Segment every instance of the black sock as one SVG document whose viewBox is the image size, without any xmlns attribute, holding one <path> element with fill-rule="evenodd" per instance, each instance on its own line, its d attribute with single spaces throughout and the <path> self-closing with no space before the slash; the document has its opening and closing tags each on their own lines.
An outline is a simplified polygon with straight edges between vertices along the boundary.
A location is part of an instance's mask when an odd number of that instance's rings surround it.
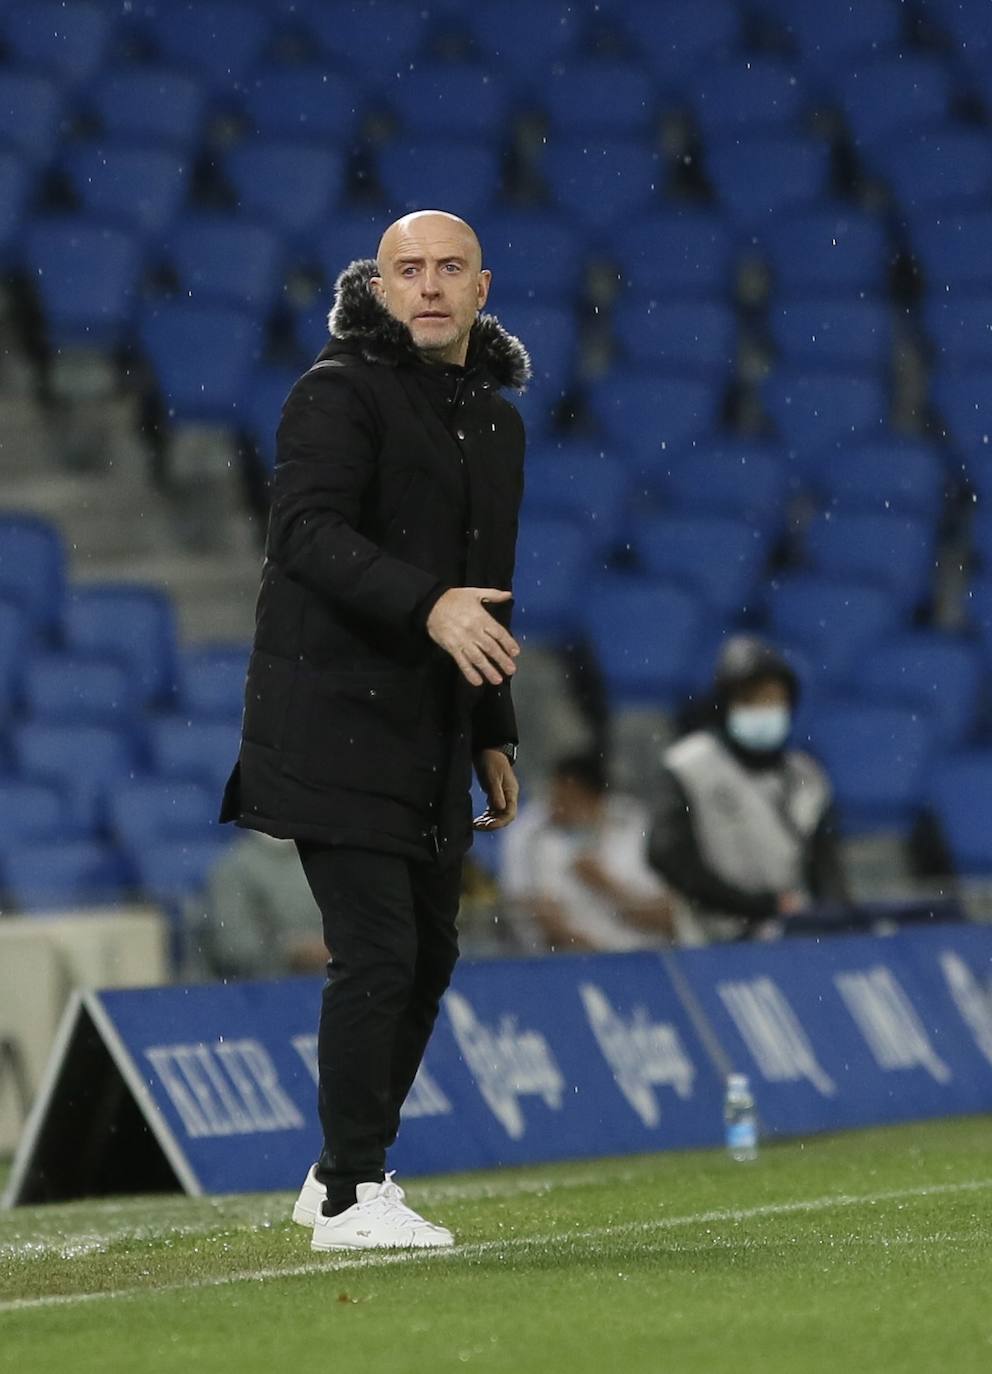
<svg viewBox="0 0 992 1374">
<path fill-rule="evenodd" d="M 350 1195 L 340 1196 L 334 1198 L 328 1197 L 322 1204 L 322 1212 L 324 1216 L 330 1217 L 340 1214 L 355 1204 L 356 1200 L 354 1189 Z"/>
</svg>

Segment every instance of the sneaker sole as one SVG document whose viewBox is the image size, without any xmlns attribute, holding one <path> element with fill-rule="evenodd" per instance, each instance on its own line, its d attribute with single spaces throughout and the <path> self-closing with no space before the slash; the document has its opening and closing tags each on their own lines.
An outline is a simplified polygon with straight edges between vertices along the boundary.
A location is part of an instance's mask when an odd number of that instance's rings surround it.
<svg viewBox="0 0 992 1374">
<path fill-rule="evenodd" d="M 378 1250 L 401 1251 L 451 1249 L 455 1246 L 453 1241 L 427 1244 L 398 1244 L 382 1243 L 364 1244 L 351 1241 L 347 1242 L 335 1242 L 318 1245 L 311 1241 L 311 1250 L 315 1253 L 324 1253 L 340 1251 L 357 1251 Z"/>
</svg>

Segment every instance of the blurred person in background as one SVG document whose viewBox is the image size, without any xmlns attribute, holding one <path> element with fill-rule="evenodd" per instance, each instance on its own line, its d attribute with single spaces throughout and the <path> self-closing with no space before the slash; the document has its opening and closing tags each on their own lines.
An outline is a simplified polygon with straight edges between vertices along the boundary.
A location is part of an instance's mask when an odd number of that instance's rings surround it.
<svg viewBox="0 0 992 1374">
<path fill-rule="evenodd" d="M 190 900 L 185 910 L 186 975 L 204 979 L 241 979 L 264 978 L 323 971 L 329 955 L 319 934 L 320 916 L 293 842 L 250 831 L 224 853 L 211 870 L 203 893 Z"/>
<path fill-rule="evenodd" d="M 800 691 L 797 677 L 783 657 L 760 639 L 739 635 L 726 643 L 715 676 L 709 724 L 680 740 L 666 751 L 648 849 L 651 863 L 681 898 L 677 921 L 678 939 L 687 944 L 746 938 L 775 928 L 767 926 L 818 903 L 848 901 L 834 825 L 831 783 L 817 761 L 788 744 Z"/>
<path fill-rule="evenodd" d="M 483 310 L 491 286 L 478 238 L 467 223 L 445 212 L 427 211 L 406 215 L 383 234 L 376 259 L 354 262 L 338 279 L 328 344 L 285 402 L 277 437 L 277 461 L 239 759 L 226 789 L 221 818 L 296 842 L 332 954 L 318 1029 L 319 1106 L 324 1142 L 294 1207 L 294 1220 L 312 1226 L 313 1249 L 450 1247 L 452 1235 L 414 1212 L 385 1171 L 386 1158 L 458 956 L 456 925 L 463 858 L 473 835 L 470 790 L 473 763 L 489 805 L 477 826 L 500 829 L 516 816 L 516 725 L 509 687 L 519 649 L 507 626 L 523 478 L 524 430 L 519 414 L 499 392 L 525 386 L 531 367 L 524 347 Z"/>
<path fill-rule="evenodd" d="M 609 792 L 602 762 L 596 754 L 583 754 L 561 759 L 553 769 L 545 799 L 532 801 L 524 808 L 517 827 L 504 839 L 502 859 L 502 888 L 511 907 L 520 944 L 532 951 L 621 951 L 667 944 L 672 933 L 673 906 L 664 886 L 647 862 L 645 848 L 649 822 L 649 812 L 635 799 Z"/>
</svg>

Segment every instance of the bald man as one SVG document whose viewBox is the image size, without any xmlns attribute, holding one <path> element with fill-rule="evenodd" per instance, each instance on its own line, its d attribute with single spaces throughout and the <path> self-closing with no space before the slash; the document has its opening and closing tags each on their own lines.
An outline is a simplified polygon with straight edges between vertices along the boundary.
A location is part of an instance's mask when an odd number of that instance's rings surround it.
<svg viewBox="0 0 992 1374">
<path fill-rule="evenodd" d="M 509 687 L 520 651 L 508 628 L 524 450 L 523 425 L 500 388 L 522 388 L 530 373 L 525 349 L 483 310 L 491 286 L 476 234 L 460 218 L 432 210 L 404 217 L 384 233 L 376 259 L 354 262 L 338 279 L 328 344 L 286 400 L 278 434 L 272 503 L 239 759 L 226 791 L 221 818 L 296 842 L 332 954 L 318 1027 L 319 1105 L 324 1147 L 298 1198 L 293 1219 L 311 1226 L 315 1250 L 450 1246 L 452 1234 L 415 1213 L 385 1171 L 386 1158 L 457 958 L 456 924 L 462 859 L 471 841 L 470 787 L 473 764 L 489 802 L 475 826 L 494 830 L 516 816 L 516 726 Z"/>
</svg>

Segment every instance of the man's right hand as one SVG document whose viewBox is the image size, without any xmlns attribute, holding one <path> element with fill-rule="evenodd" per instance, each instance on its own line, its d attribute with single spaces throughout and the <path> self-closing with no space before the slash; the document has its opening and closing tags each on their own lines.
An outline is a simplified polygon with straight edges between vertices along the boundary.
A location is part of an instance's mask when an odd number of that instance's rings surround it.
<svg viewBox="0 0 992 1374">
<path fill-rule="evenodd" d="M 427 620 L 426 627 L 432 639 L 452 656 L 466 680 L 473 686 L 481 686 L 485 680 L 496 687 L 516 671 L 514 660 L 520 653 L 520 647 L 512 636 L 485 608 L 485 602 L 505 602 L 513 599 L 511 592 L 494 589 L 472 588 L 453 588 L 445 592 L 434 605 Z"/>
</svg>

